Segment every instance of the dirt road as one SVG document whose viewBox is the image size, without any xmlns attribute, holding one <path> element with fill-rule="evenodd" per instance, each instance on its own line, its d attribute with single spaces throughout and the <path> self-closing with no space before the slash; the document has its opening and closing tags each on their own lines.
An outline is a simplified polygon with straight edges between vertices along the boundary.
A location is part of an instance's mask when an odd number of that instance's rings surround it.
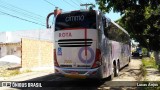
<svg viewBox="0 0 160 90">
<path fill-rule="evenodd" d="M 100 90 L 111 90 L 109 89 L 114 90 L 126 90 L 130 89 L 128 90 L 133 90 L 137 89 L 137 87 L 129 87 L 133 85 L 134 86 L 136 85 L 136 82 L 134 82 L 134 85 L 132 81 L 141 81 L 141 77 L 142 79 L 141 75 L 140 66 L 142 64 L 141 59 L 132 59 L 129 65 L 130 66 L 127 66 L 121 69 L 119 73 L 119 76 L 117 77 L 113 77 L 115 78 L 111 81 L 116 81 L 111 83 L 108 81 L 107 81 L 98 88 Z M 119 82 L 116 82 L 117 81 Z"/>
<path fill-rule="evenodd" d="M 54 87 L 48 88 L 46 89 L 51 90 L 56 89 L 60 90 L 58 89 L 73 90 L 98 90 L 96 89 L 101 90 L 128 90 L 128 88 L 131 90 L 135 90 L 136 88 L 136 87 L 111 87 L 112 85 L 116 86 L 116 85 L 118 86 L 120 82 L 121 81 L 125 81 L 126 84 L 128 80 L 129 81 L 139 81 L 140 79 L 140 70 L 141 60 L 139 59 L 132 59 L 128 67 L 125 67 L 119 72 L 119 76 L 114 78 L 112 81 L 117 81 L 115 82 L 111 82 L 110 84 L 110 80 L 107 79 L 107 80 L 98 81 L 94 80 L 83 80 L 71 79 L 62 77 L 58 77 L 53 75 L 54 76 L 47 76 L 43 78 L 41 77 L 31 80 L 32 81 L 50 81 L 47 84 Z M 23 88 L 24 90 L 30 90 L 28 89 L 34 90 L 36 89 L 34 88 Z M 13 89 L 13 88 L 10 90 L 21 90 L 22 88 L 15 88 Z M 42 90 L 45 88 L 36 88 L 38 90 Z"/>
<path fill-rule="evenodd" d="M 119 76 L 114 78 L 112 81 L 140 81 L 141 77 L 140 73 L 141 75 L 140 70 L 140 65 L 142 64 L 141 59 L 132 59 L 129 65 L 130 66 L 125 67 L 120 71 Z"/>
</svg>

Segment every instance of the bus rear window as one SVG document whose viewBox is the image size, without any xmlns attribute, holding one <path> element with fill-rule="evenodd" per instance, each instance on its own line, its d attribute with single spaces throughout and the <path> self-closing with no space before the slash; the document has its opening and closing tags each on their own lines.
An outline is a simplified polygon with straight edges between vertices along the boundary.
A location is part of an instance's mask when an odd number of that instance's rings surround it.
<svg viewBox="0 0 160 90">
<path fill-rule="evenodd" d="M 76 12 L 67 13 L 58 15 L 55 22 L 55 31 L 60 30 L 66 29 L 69 28 L 85 28 L 92 29 L 96 29 L 96 12 L 94 11 L 87 11 L 83 12 L 77 11 L 78 12 L 74 11 Z"/>
</svg>

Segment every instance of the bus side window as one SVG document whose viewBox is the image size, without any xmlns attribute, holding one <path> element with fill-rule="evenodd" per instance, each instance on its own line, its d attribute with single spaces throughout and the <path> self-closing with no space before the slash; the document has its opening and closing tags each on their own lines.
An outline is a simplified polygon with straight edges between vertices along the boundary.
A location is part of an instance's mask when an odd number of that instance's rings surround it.
<svg viewBox="0 0 160 90">
<path fill-rule="evenodd" d="M 107 38 L 108 36 L 108 31 L 110 30 L 110 26 L 106 27 L 105 26 L 104 33 Z"/>
<path fill-rule="evenodd" d="M 106 18 L 104 17 L 102 18 L 104 30 L 106 27 Z"/>
<path fill-rule="evenodd" d="M 107 32 L 109 28 L 106 20 L 107 20 L 104 16 L 103 18 L 103 26 L 104 30 L 103 28 L 104 32 L 104 34 L 107 38 L 108 34 Z"/>
<path fill-rule="evenodd" d="M 111 30 L 111 23 L 106 21 L 106 25 L 105 23 L 106 26 L 104 30 L 104 33 L 106 37 L 110 37 L 109 34 L 110 32 L 110 35 L 112 31 Z"/>
</svg>

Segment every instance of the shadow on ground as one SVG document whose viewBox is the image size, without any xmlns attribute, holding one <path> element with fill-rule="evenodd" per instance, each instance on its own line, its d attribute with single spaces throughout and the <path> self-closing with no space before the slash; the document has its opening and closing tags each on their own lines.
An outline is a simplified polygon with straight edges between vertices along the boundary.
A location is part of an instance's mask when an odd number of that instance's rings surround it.
<svg viewBox="0 0 160 90">
<path fill-rule="evenodd" d="M 100 80 L 94 79 L 71 79 L 62 77 L 58 77 L 53 74 L 49 74 L 51 75 L 48 75 L 40 77 L 34 78 L 26 81 L 20 82 L 23 83 L 41 83 L 42 88 L 38 87 L 34 88 L 17 88 L 15 89 L 22 90 L 121 90 L 125 88 L 125 90 L 132 90 L 134 88 L 135 90 L 135 87 L 124 87 L 118 86 L 120 87 L 116 86 L 116 85 L 116 83 L 120 83 L 122 82 L 112 82 L 111 84 L 109 78 L 104 79 Z M 113 84 L 114 84 L 115 84 L 114 86 Z"/>
<path fill-rule="evenodd" d="M 104 80 L 90 79 L 71 79 L 62 77 L 58 77 L 53 74 L 50 74 L 45 76 L 34 78 L 23 82 L 29 83 L 27 82 L 32 83 L 41 83 L 43 88 L 17 88 L 15 89 L 24 90 L 135 90 L 135 89 L 137 90 L 137 87 L 125 87 L 125 85 L 120 86 L 116 86 L 116 84 L 121 84 L 120 80 L 119 82 L 117 81 L 113 81 L 111 84 L 109 78 L 103 79 Z M 133 70 L 129 70 L 126 72 L 131 72 L 139 70 L 137 69 L 131 69 Z M 125 82 L 125 84 L 130 84 L 127 82 Z M 130 68 L 128 67 L 123 67 L 126 68 Z M 124 83 L 123 81 L 122 85 Z"/>
<path fill-rule="evenodd" d="M 122 82 L 118 81 L 115 81 L 111 83 L 108 82 L 110 81 L 109 78 L 101 80 L 89 79 L 71 79 L 60 77 L 58 77 L 53 74 L 50 74 L 48 75 L 35 78 L 25 81 L 22 82 L 25 83 L 40 83 L 42 84 L 42 88 L 37 87 L 35 88 L 16 88 L 14 89 L 21 90 L 141 90 L 143 89 L 138 89 L 138 87 L 126 87 L 125 85 L 117 86 L 115 85 L 120 84 L 124 84 L 123 80 Z M 131 70 L 126 70 L 126 72 L 132 72 L 134 74 L 138 75 L 139 73 L 134 72 L 140 70 L 138 69 L 129 69 Z M 125 82 L 125 84 L 130 84 L 130 82 Z M 127 68 L 131 68 L 129 67 L 131 66 L 127 67 L 122 68 L 122 69 Z M 141 59 L 136 59 L 139 60 Z"/>
<path fill-rule="evenodd" d="M 132 59 L 142 59 L 142 57 L 134 56 L 132 56 Z"/>
<path fill-rule="evenodd" d="M 72 79 L 61 77 L 56 76 L 53 74 L 49 74 L 51 75 L 48 75 L 40 77 L 34 78 L 26 81 L 18 82 L 21 83 L 41 83 L 42 88 L 37 87 L 35 88 L 27 88 L 29 87 L 25 88 L 27 87 L 23 88 L 17 88 L 15 89 L 22 90 L 45 90 L 43 89 L 48 90 L 65 90 L 63 89 L 68 90 L 84 90 L 82 89 L 89 90 L 97 90 L 97 88 L 104 84 L 106 81 L 110 81 L 107 79 L 102 80 L 92 79 Z"/>
</svg>

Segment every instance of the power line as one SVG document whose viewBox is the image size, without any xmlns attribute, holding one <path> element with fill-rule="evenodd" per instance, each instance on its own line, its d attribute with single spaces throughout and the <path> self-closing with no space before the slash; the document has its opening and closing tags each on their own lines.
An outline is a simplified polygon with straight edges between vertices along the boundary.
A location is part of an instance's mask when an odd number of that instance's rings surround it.
<svg viewBox="0 0 160 90">
<path fill-rule="evenodd" d="M 0 2 L 1 2 L 6 5 L 10 7 L 18 9 L 24 12 L 26 12 L 32 14 L 32 17 L 34 15 L 42 18 L 46 18 L 42 16 L 29 11 L 23 9 L 15 6 L 6 2 L 0 0 Z"/>
<path fill-rule="evenodd" d="M 79 0 L 81 1 L 77 0 L 79 2 L 81 2 L 81 4 L 88 3 L 93 3 L 93 0 L 84 0 L 86 1 L 82 0 L 83 1 Z M 95 1 L 96 0 L 94 0 L 94 1 Z"/>
<path fill-rule="evenodd" d="M 89 0 L 87 2 L 89 3 L 93 3 Z"/>
<path fill-rule="evenodd" d="M 71 0 L 73 3 L 79 6 L 79 5 L 72 0 Z"/>
<path fill-rule="evenodd" d="M 20 12 L 18 11 L 5 6 L 0 5 L 0 7 L 8 10 L 14 12 L 24 15 L 26 17 L 37 21 L 38 19 L 40 22 L 39 18 L 36 18 L 31 15 L 27 15 L 26 13 Z"/>
<path fill-rule="evenodd" d="M 88 6 L 93 6 L 93 4 L 81 4 L 81 6 L 85 6 L 86 8 L 87 10 L 88 8 Z"/>
<path fill-rule="evenodd" d="M 81 4 L 82 2 L 79 1 L 79 0 L 75 0 Z"/>
<path fill-rule="evenodd" d="M 0 13 L 13 17 L 21 20 L 33 23 L 38 25 L 45 26 L 45 27 L 47 26 L 33 21 L 32 21 L 19 17 L 8 13 L 2 12 L 0 9 Z"/>
<path fill-rule="evenodd" d="M 15 13 L 16 15 L 17 13 L 20 14 L 22 16 L 24 16 L 28 18 L 28 19 L 32 19 L 33 20 L 38 21 L 44 24 L 45 23 L 43 22 L 39 19 L 43 19 L 44 22 L 45 19 L 45 18 L 39 15 L 28 11 L 20 8 L 12 5 L 5 2 L 0 1 L 1 3 L 0 2 L 0 7 L 3 9 L 8 10 Z M 37 18 L 37 16 L 38 16 L 38 17 Z"/>
<path fill-rule="evenodd" d="M 77 8 L 68 2 L 64 0 L 63 1 L 65 2 L 69 5 L 75 8 Z"/>
<path fill-rule="evenodd" d="M 59 7 L 50 2 L 46 0 L 43 0 L 46 2 L 51 5 L 55 7 Z M 63 11 L 64 11 L 64 10 L 63 9 Z"/>
<path fill-rule="evenodd" d="M 57 6 L 46 0 L 43 0 L 46 2 L 51 5 L 55 7 L 57 7 Z"/>
</svg>

